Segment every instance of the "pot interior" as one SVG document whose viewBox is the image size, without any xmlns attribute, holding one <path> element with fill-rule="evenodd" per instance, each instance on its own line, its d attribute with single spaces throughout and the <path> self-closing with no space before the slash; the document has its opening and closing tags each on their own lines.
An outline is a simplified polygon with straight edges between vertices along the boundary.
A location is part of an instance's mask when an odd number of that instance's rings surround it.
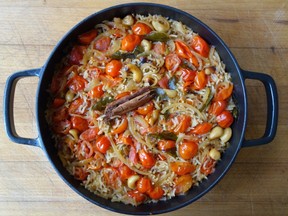
<svg viewBox="0 0 288 216">
<path fill-rule="evenodd" d="M 225 174 L 233 162 L 241 146 L 246 125 L 246 112 L 247 108 L 246 95 L 243 79 L 238 65 L 232 54 L 224 43 L 210 28 L 194 17 L 189 14 L 174 8 L 162 5 L 146 3 L 137 3 L 133 4 L 126 4 L 112 7 L 101 11 L 90 16 L 78 24 L 69 32 L 62 39 L 55 48 L 43 68 L 40 78 L 36 102 L 37 100 L 36 109 L 37 115 L 39 136 L 42 141 L 42 147 L 47 154 L 47 156 L 58 173 L 68 185 L 85 198 L 93 203 L 110 210 L 122 213 L 131 214 L 155 214 L 162 213 L 174 210 L 189 204 L 196 200 L 209 191 Z M 115 203 L 97 196 L 86 189 L 66 171 L 57 155 L 57 151 L 53 143 L 52 136 L 45 118 L 45 111 L 47 107 L 47 99 L 49 96 L 46 90 L 48 89 L 51 82 L 55 66 L 59 63 L 63 56 L 67 54 L 71 45 L 78 35 L 93 28 L 97 24 L 105 20 L 110 20 L 114 17 L 123 17 L 130 13 L 147 15 L 150 14 L 157 14 L 177 20 L 190 27 L 207 41 L 215 46 L 221 58 L 226 66 L 226 70 L 231 73 L 232 79 L 234 86 L 233 94 L 238 110 L 238 117 L 233 124 L 232 128 L 233 132 L 232 140 L 230 141 L 231 145 L 223 155 L 221 161 L 217 163 L 215 172 L 209 176 L 207 180 L 203 181 L 198 187 L 194 186 L 185 196 L 178 196 L 167 201 L 163 201 L 142 205 L 135 207 L 119 203 Z"/>
</svg>

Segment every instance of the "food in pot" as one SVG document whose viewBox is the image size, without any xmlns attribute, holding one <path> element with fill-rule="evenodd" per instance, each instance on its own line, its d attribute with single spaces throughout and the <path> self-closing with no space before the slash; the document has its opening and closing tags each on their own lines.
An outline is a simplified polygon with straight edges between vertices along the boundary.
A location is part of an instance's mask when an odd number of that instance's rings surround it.
<svg viewBox="0 0 288 216">
<path fill-rule="evenodd" d="M 208 44 L 205 40 L 191 29 L 180 22 L 157 15 L 131 15 L 121 18 L 115 18 L 111 21 L 104 21 L 91 30 L 80 35 L 70 52 L 62 61 L 55 71 L 49 91 L 51 96 L 46 117 L 52 131 L 59 157 L 68 171 L 90 191 L 104 198 L 133 205 L 170 199 L 175 196 L 185 195 L 187 191 L 192 190 L 217 169 L 217 165 L 229 144 L 233 132 L 230 127 L 234 120 L 232 113 L 235 106 L 231 97 L 233 89 L 231 78 L 213 45 Z"/>
</svg>

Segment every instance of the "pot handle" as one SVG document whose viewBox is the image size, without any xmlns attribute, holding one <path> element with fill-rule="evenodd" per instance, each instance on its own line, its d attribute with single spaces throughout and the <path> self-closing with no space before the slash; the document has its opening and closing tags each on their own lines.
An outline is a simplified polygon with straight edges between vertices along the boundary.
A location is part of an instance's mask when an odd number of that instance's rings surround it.
<svg viewBox="0 0 288 216">
<path fill-rule="evenodd" d="M 35 76 L 39 77 L 40 71 L 41 73 L 41 68 L 37 68 L 39 69 L 34 69 L 17 72 L 8 77 L 5 88 L 4 93 L 4 106 L 3 110 L 4 114 L 4 121 L 6 132 L 11 141 L 15 142 L 15 143 L 31 145 L 40 147 L 40 143 L 38 139 L 38 138 L 33 139 L 31 138 L 24 138 L 19 136 L 16 132 L 14 121 L 13 109 L 14 101 L 14 97 L 16 84 L 19 79 L 26 77 Z"/>
<path fill-rule="evenodd" d="M 263 83 L 265 89 L 267 100 L 267 118 L 265 131 L 264 135 L 260 138 L 251 140 L 248 140 L 244 139 L 242 146 L 243 147 L 247 147 L 256 146 L 269 143 L 273 140 L 276 134 L 278 119 L 278 97 L 277 90 L 275 82 L 271 76 L 266 74 L 253 72 L 242 70 L 242 73 L 244 80 L 248 79 L 252 79 L 257 80 Z"/>
</svg>

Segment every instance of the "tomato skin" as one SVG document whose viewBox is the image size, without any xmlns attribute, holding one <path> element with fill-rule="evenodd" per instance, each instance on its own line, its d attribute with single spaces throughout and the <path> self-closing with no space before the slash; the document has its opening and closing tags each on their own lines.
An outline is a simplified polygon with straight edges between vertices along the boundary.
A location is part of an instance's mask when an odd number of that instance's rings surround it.
<svg viewBox="0 0 288 216">
<path fill-rule="evenodd" d="M 146 115 L 151 112 L 153 111 L 154 107 L 154 106 L 153 102 L 150 102 L 140 107 L 136 110 L 137 113 L 142 115 Z"/>
<path fill-rule="evenodd" d="M 71 118 L 72 128 L 76 129 L 80 132 L 82 132 L 88 129 L 88 121 L 86 119 L 76 116 L 72 116 Z"/>
<path fill-rule="evenodd" d="M 140 191 L 134 190 L 133 191 L 129 191 L 127 192 L 129 196 L 133 198 L 137 203 L 141 203 L 145 201 L 146 197 L 144 194 L 139 192 Z"/>
<path fill-rule="evenodd" d="M 158 81 L 158 85 L 162 88 L 164 89 L 168 89 L 169 87 L 168 82 L 169 84 L 169 79 L 166 75 L 164 76 Z"/>
<path fill-rule="evenodd" d="M 104 154 L 106 153 L 109 148 L 110 148 L 111 144 L 109 140 L 106 136 L 103 135 L 101 136 L 98 138 L 97 137 L 96 144 L 96 149 L 100 152 Z"/>
<path fill-rule="evenodd" d="M 138 154 L 140 161 L 144 168 L 150 169 L 151 168 L 155 165 L 156 161 L 156 160 L 153 155 L 154 154 L 149 153 L 142 149 L 138 152 Z"/>
<path fill-rule="evenodd" d="M 177 161 L 175 162 L 171 162 L 170 165 L 171 170 L 177 174 L 178 175 L 185 175 L 190 173 L 194 171 L 196 168 L 193 164 L 189 162 Z"/>
<path fill-rule="evenodd" d="M 118 168 L 120 175 L 120 179 L 123 181 L 127 180 L 130 176 L 134 174 L 135 172 L 128 167 L 128 166 L 124 164 L 122 165 Z"/>
<path fill-rule="evenodd" d="M 213 101 L 223 101 L 227 99 L 232 95 L 233 89 L 233 84 L 228 83 L 228 88 L 225 84 L 221 84 L 221 83 L 217 86 L 216 90 L 215 97 L 214 95 Z"/>
<path fill-rule="evenodd" d="M 227 102 L 225 101 L 216 101 L 212 102 L 212 103 L 209 108 L 208 111 L 209 114 L 212 114 L 216 116 L 220 114 L 221 112 L 225 110 L 227 106 Z"/>
<path fill-rule="evenodd" d="M 200 168 L 200 172 L 206 175 L 206 176 L 214 172 L 215 168 L 214 168 L 216 164 L 216 161 L 214 160 L 210 157 L 205 157 L 204 161 L 203 162 L 203 163 Z"/>
<path fill-rule="evenodd" d="M 192 47 L 197 53 L 206 58 L 208 57 L 210 50 L 210 48 L 208 44 L 203 38 L 198 35 L 194 37 L 193 36 L 191 47 L 192 45 Z"/>
<path fill-rule="evenodd" d="M 173 43 L 175 43 L 176 53 L 178 56 L 186 59 L 196 67 L 200 66 L 199 65 L 199 63 L 197 59 L 192 53 L 189 47 L 183 42 L 179 40 L 177 40 Z"/>
<path fill-rule="evenodd" d="M 176 134 L 183 133 L 190 127 L 191 123 L 191 117 L 187 115 L 181 115 L 177 117 L 178 119 L 179 124 L 175 129 L 174 131 Z"/>
<path fill-rule="evenodd" d="M 157 148 L 161 151 L 166 151 L 172 149 L 176 147 L 176 142 L 172 140 L 160 140 L 158 143 Z"/>
<path fill-rule="evenodd" d="M 76 92 L 83 90 L 88 82 L 86 82 L 88 81 L 81 76 L 77 75 L 76 75 L 70 79 L 67 83 L 67 85 L 71 91 Z"/>
<path fill-rule="evenodd" d="M 86 159 L 92 157 L 92 156 L 94 152 L 94 151 L 93 147 L 91 143 L 86 141 L 82 141 L 78 143 L 77 153 L 77 157 L 81 160 Z"/>
<path fill-rule="evenodd" d="M 122 69 L 122 65 L 121 61 L 117 60 L 113 60 L 109 62 L 106 66 L 105 70 L 106 74 L 107 74 L 114 78 L 115 77 L 119 76 L 120 72 L 121 67 Z"/>
<path fill-rule="evenodd" d="M 136 148 L 133 146 L 130 147 L 129 156 L 129 160 L 134 164 L 138 163 L 139 158 L 136 151 Z"/>
<path fill-rule="evenodd" d="M 182 142 L 179 146 L 179 150 L 178 148 L 179 154 L 183 159 L 188 160 L 192 158 L 197 155 L 198 150 L 198 146 L 195 142 L 191 141 L 186 141 Z"/>
<path fill-rule="evenodd" d="M 217 116 L 216 119 L 217 122 L 220 127 L 225 128 L 230 127 L 234 120 L 233 116 L 229 111 L 225 110 Z"/>
<path fill-rule="evenodd" d="M 190 70 L 191 69 L 182 68 L 181 70 L 182 74 L 183 75 L 181 75 L 184 82 L 194 82 L 194 80 L 196 75 L 196 71 Z"/>
<path fill-rule="evenodd" d="M 73 101 L 70 105 L 68 109 L 69 114 L 82 114 L 79 109 L 79 108 L 84 102 L 85 101 L 81 98 L 77 98 L 77 99 Z"/>
<path fill-rule="evenodd" d="M 175 186 L 176 184 L 175 189 L 176 187 L 175 194 L 177 195 L 182 194 L 186 192 L 191 188 L 193 184 L 193 180 L 191 175 L 184 175 L 182 176 L 181 176 L 175 180 Z"/>
<path fill-rule="evenodd" d="M 104 36 L 100 38 L 95 42 L 94 46 L 95 48 L 96 49 L 100 51 L 105 51 L 109 48 L 111 41 L 110 37 L 106 36 Z"/>
<path fill-rule="evenodd" d="M 71 51 L 69 56 L 68 63 L 71 65 L 79 65 L 82 59 L 83 59 L 84 53 L 86 51 L 86 47 L 84 46 L 79 46 L 77 45 L 73 47 Z"/>
<path fill-rule="evenodd" d="M 98 34 L 97 30 L 95 29 L 93 29 L 89 31 L 82 34 L 78 36 L 78 40 L 81 44 L 88 45 L 91 43 Z"/>
<path fill-rule="evenodd" d="M 111 134 L 118 134 L 122 133 L 126 130 L 128 126 L 128 122 L 127 118 L 123 118 L 123 119 L 120 125 L 116 128 L 111 131 Z"/>
<path fill-rule="evenodd" d="M 201 124 L 198 124 L 191 132 L 195 134 L 200 135 L 208 133 L 212 128 L 213 126 L 211 123 L 205 122 Z"/>
<path fill-rule="evenodd" d="M 147 192 L 150 198 L 155 200 L 159 200 L 164 194 L 164 190 L 159 186 L 154 187 L 152 190 L 150 190 Z"/>
<path fill-rule="evenodd" d="M 204 71 L 203 69 L 202 71 L 198 72 L 197 73 L 194 79 L 193 89 L 196 90 L 200 90 L 206 87 L 208 80 L 207 76 Z"/>
<path fill-rule="evenodd" d="M 135 23 L 132 27 L 132 30 L 135 35 L 145 35 L 151 32 L 152 30 L 147 24 L 140 22 Z"/>
<path fill-rule="evenodd" d="M 97 86 L 96 86 L 93 88 L 88 92 L 88 96 L 93 99 L 100 98 L 104 93 L 103 89 L 103 85 L 101 84 Z"/>
<path fill-rule="evenodd" d="M 96 139 L 98 136 L 99 128 L 90 128 L 86 130 L 80 134 L 80 139 L 83 140 L 90 142 L 94 140 L 96 140 Z"/>
<path fill-rule="evenodd" d="M 179 58 L 177 54 L 173 53 L 168 54 L 165 58 L 165 67 L 168 68 L 166 69 L 171 71 L 174 72 L 177 70 L 181 63 L 181 59 Z"/>
<path fill-rule="evenodd" d="M 138 45 L 141 43 L 141 37 L 138 35 L 133 34 L 129 34 L 127 35 L 126 35 L 123 39 L 121 43 L 121 49 L 125 51 L 132 52 L 136 47 Z"/>
<path fill-rule="evenodd" d="M 137 190 L 141 193 L 145 193 L 151 190 L 152 189 L 152 185 L 151 180 L 147 177 L 144 177 L 140 178 L 137 182 Z"/>
</svg>

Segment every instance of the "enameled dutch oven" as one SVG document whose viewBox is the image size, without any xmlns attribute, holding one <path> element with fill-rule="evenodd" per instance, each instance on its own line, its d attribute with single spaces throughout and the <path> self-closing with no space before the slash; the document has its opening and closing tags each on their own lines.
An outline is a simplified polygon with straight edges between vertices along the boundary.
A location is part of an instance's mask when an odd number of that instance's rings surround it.
<svg viewBox="0 0 288 216">
<path fill-rule="evenodd" d="M 88 200 L 97 205 L 109 210 L 121 213 L 137 215 L 158 214 L 175 210 L 185 206 L 197 200 L 211 189 L 225 174 L 231 166 L 239 150 L 243 147 L 265 144 L 271 142 L 275 136 L 276 132 L 278 116 L 278 102 L 276 85 L 274 81 L 270 76 L 265 74 L 245 71 L 240 68 L 236 60 L 229 49 L 221 39 L 207 26 L 191 15 L 178 9 L 163 5 L 147 3 L 131 3 L 114 6 L 96 13 L 88 17 L 78 24 L 66 34 L 56 46 L 46 63 L 42 68 L 23 71 L 12 74 L 7 80 L 4 97 L 4 113 L 5 125 L 8 136 L 13 142 L 35 146 L 42 148 L 57 172 L 67 184 L 79 194 Z M 208 179 L 202 182 L 199 187 L 193 187 L 186 195 L 176 197 L 166 201 L 161 201 L 157 203 L 144 204 L 136 207 L 119 203 L 112 202 L 95 195 L 86 189 L 66 171 L 57 155 L 57 152 L 53 144 L 52 136 L 45 118 L 45 113 L 48 95 L 47 90 L 51 81 L 55 66 L 68 51 L 72 44 L 76 39 L 78 35 L 91 29 L 97 24 L 105 20 L 111 20 L 115 17 L 123 17 L 130 13 L 147 15 L 150 14 L 159 14 L 182 22 L 201 35 L 207 41 L 211 44 L 215 45 L 221 58 L 226 65 L 227 71 L 231 73 L 233 84 L 234 82 L 233 98 L 235 99 L 238 111 L 238 117 L 232 126 L 233 134 L 231 141 L 231 145 L 223 155 L 221 160 L 217 165 L 216 170 L 213 174 L 209 175 Z M 30 76 L 35 76 L 39 77 L 38 89 L 36 95 L 36 116 L 38 133 L 38 137 L 34 139 L 19 137 L 15 131 L 13 115 L 13 102 L 15 86 L 18 80 Z M 267 120 L 265 133 L 261 138 L 254 140 L 245 140 L 244 137 L 247 121 L 247 97 L 244 82 L 247 79 L 253 79 L 261 81 L 265 87 L 267 98 Z"/>
</svg>

